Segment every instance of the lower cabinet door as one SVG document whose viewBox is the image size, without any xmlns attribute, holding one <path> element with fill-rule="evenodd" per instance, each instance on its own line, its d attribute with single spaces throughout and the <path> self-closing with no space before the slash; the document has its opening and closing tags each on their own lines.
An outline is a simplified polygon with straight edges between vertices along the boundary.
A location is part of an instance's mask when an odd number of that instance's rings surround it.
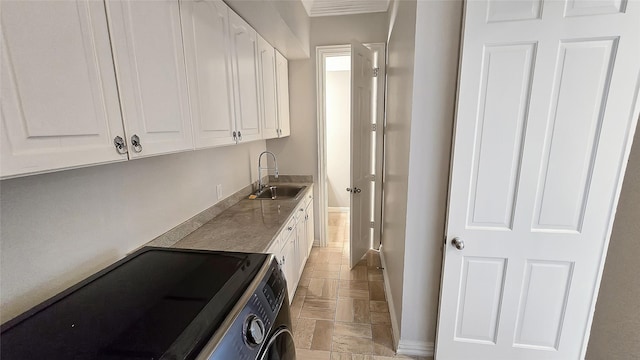
<svg viewBox="0 0 640 360">
<path fill-rule="evenodd" d="M 312 199 L 307 206 L 305 213 L 305 228 L 306 232 L 305 236 L 307 243 L 307 255 L 309 255 L 312 249 L 314 241 L 314 220 L 313 203 Z"/>
<path fill-rule="evenodd" d="M 284 253 L 285 260 L 284 267 L 284 271 L 287 282 L 288 293 L 290 301 L 293 301 L 293 299 L 299 278 L 299 274 L 297 271 L 297 265 L 296 242 L 296 238 L 295 233 L 291 233 L 287 241 L 287 245 L 285 246 Z"/>
<path fill-rule="evenodd" d="M 297 273 L 300 278 L 306 263 L 307 255 L 307 246 L 306 235 L 304 218 L 301 217 L 297 227 L 296 236 L 296 240 L 297 248 L 296 246 L 297 264 Z"/>
</svg>

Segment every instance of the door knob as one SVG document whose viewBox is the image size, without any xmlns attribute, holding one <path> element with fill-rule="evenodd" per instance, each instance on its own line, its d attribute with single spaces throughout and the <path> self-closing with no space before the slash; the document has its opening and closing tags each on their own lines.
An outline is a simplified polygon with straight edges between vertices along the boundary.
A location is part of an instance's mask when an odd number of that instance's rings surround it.
<svg viewBox="0 0 640 360">
<path fill-rule="evenodd" d="M 354 188 L 353 191 L 355 193 L 361 193 L 362 189 L 356 188 Z"/>
<path fill-rule="evenodd" d="M 353 192 L 353 189 L 349 188 L 346 188 L 346 191 L 349 192 Z"/>
<path fill-rule="evenodd" d="M 465 246 L 464 241 L 459 238 L 460 237 L 456 237 L 452 239 L 451 244 L 458 250 L 463 250 Z"/>
</svg>

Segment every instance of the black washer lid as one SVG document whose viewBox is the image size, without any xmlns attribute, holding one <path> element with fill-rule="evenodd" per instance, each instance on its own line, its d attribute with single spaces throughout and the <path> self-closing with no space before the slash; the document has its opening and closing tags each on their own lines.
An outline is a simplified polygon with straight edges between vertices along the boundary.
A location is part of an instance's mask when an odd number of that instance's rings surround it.
<svg viewBox="0 0 640 360">
<path fill-rule="evenodd" d="M 0 357 L 4 360 L 21 359 L 193 359 L 217 329 L 259 271 L 268 255 L 145 247 L 115 264 L 3 325 L 0 337 Z"/>
</svg>

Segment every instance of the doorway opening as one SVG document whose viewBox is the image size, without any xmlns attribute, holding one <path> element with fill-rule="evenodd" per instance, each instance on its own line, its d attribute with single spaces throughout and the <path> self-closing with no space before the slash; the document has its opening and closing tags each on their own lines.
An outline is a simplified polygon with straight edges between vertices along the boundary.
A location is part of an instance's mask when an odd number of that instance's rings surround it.
<svg viewBox="0 0 640 360">
<path fill-rule="evenodd" d="M 341 242 L 349 243 L 351 231 L 350 227 L 355 225 L 350 219 L 351 215 L 350 200 L 355 187 L 351 182 L 355 164 L 351 163 L 353 130 L 352 115 L 352 85 L 354 78 L 352 71 L 352 45 L 317 46 L 316 67 L 317 73 L 319 174 L 319 246 L 324 247 L 331 246 L 336 247 Z M 385 69 L 384 64 L 385 48 L 384 44 L 365 44 L 373 56 L 372 75 L 373 79 L 370 114 L 366 122 L 367 142 L 371 144 L 367 157 L 367 178 L 371 183 L 370 190 L 366 195 L 371 204 L 367 212 L 366 231 L 369 241 L 369 248 L 378 249 L 380 242 L 382 207 L 382 167 L 384 103 L 384 89 Z"/>
<path fill-rule="evenodd" d="M 328 222 L 327 245 L 331 247 L 341 247 L 343 243 L 348 243 L 349 236 L 350 198 L 351 193 L 345 190 L 351 186 L 350 177 L 351 161 L 350 157 L 351 137 L 351 99 L 350 95 L 351 89 L 351 59 L 350 55 L 327 57 L 325 65 L 325 116 L 327 168 L 326 177 Z"/>
</svg>

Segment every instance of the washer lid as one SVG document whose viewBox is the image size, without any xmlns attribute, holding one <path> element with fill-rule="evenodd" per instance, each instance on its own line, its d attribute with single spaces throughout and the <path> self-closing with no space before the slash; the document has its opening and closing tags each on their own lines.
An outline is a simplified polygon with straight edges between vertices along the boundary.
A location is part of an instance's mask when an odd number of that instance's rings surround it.
<svg viewBox="0 0 640 360">
<path fill-rule="evenodd" d="M 261 268 L 268 255 L 159 248 L 146 247 L 87 279 L 2 326 L 0 356 L 3 360 L 36 358 L 59 359 L 193 359 L 219 326 Z"/>
</svg>

